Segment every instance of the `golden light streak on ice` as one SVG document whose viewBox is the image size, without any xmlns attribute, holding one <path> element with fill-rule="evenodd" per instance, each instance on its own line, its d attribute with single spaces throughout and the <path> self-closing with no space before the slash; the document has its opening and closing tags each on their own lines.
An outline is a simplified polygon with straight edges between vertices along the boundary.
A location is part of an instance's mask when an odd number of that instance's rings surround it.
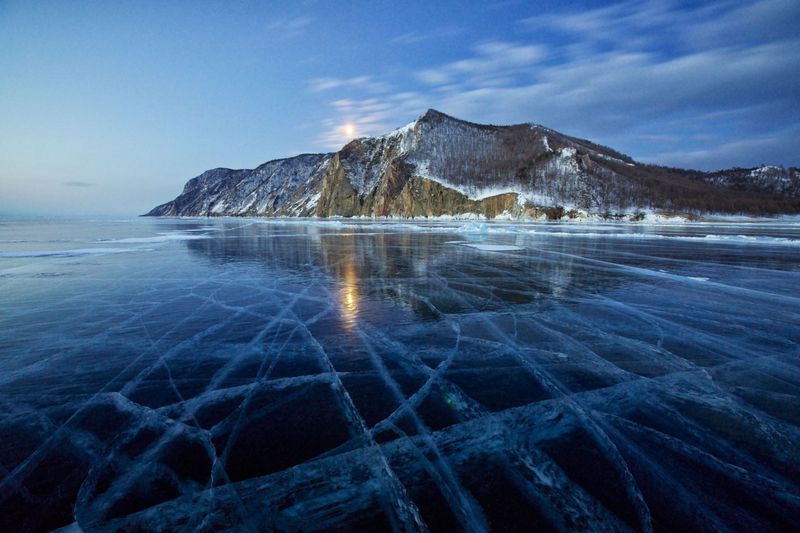
<svg viewBox="0 0 800 533">
<path fill-rule="evenodd" d="M 358 282 L 358 275 L 356 271 L 355 266 L 352 262 L 345 263 L 342 278 L 342 287 L 340 293 L 340 304 L 343 321 L 347 329 L 352 329 L 355 325 L 358 314 L 359 295 Z"/>
</svg>

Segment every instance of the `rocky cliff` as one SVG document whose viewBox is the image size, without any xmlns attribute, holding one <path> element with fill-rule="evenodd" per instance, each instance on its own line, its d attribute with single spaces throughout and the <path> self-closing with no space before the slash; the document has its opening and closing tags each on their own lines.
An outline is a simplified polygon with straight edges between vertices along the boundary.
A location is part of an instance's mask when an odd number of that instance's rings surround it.
<svg viewBox="0 0 800 533">
<path fill-rule="evenodd" d="M 476 214 L 491 218 L 501 215 L 557 218 L 567 213 L 585 212 L 616 216 L 647 209 L 687 212 L 713 212 L 767 214 L 800 212 L 800 170 L 772 166 L 752 169 L 734 169 L 712 173 L 645 165 L 611 149 L 533 124 L 498 126 L 473 124 L 430 110 L 413 123 L 382 136 L 353 140 L 336 153 L 303 155 L 268 162 L 252 170 L 212 169 L 189 181 L 177 199 L 152 209 L 148 216 L 392 216 L 407 217 Z"/>
</svg>

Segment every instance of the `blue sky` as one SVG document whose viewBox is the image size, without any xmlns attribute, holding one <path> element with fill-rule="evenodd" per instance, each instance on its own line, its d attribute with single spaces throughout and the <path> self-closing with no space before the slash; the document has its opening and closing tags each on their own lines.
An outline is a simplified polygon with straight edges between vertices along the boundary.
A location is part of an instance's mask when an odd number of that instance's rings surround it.
<svg viewBox="0 0 800 533">
<path fill-rule="evenodd" d="M 693 2 L 539 2 L 531 1 L 285 2 L 35 2 L 0 1 L 0 215 L 18 212 L 66 214 L 137 214 L 174 197 L 188 179 L 211 167 L 251 168 L 267 160 L 307 152 L 337 150 L 352 135 L 376 135 L 408 123 L 430 107 L 471 121 L 501 124 L 533 122 L 612 147 L 646 162 L 705 169 L 762 164 L 800 165 L 800 4 L 797 0 Z"/>
</svg>

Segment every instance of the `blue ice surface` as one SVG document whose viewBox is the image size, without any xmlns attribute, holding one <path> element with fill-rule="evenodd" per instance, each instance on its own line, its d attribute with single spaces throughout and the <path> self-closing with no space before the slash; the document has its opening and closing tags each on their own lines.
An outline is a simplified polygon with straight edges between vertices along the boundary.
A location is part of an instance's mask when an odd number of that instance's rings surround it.
<svg viewBox="0 0 800 533">
<path fill-rule="evenodd" d="M 791 530 L 800 514 L 800 226 L 795 222 L 672 225 L 491 223 L 456 221 L 399 222 L 342 220 L 164 219 L 0 222 L 0 531 L 34 531 L 65 527 L 98 530 L 484 530 Z"/>
</svg>

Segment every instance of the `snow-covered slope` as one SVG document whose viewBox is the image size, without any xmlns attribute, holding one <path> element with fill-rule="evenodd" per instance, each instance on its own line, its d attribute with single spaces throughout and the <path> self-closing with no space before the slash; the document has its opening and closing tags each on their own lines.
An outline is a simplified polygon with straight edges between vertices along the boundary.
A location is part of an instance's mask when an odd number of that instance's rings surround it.
<svg viewBox="0 0 800 533">
<path fill-rule="evenodd" d="M 150 211 L 149 215 L 349 216 L 432 216 L 476 213 L 490 218 L 498 215 L 559 217 L 571 210 L 602 214 L 632 213 L 644 209 L 702 212 L 775 213 L 800 211 L 800 174 L 797 169 L 766 167 L 706 173 L 640 164 L 617 151 L 534 124 L 499 126 L 473 124 L 430 109 L 416 121 L 382 136 L 353 140 L 335 154 L 308 154 L 268 162 L 253 170 L 213 169 L 189 181 L 179 197 Z"/>
<path fill-rule="evenodd" d="M 592 185 L 589 178 L 595 175 L 607 182 L 616 180 L 616 172 L 602 166 L 604 162 L 611 161 L 624 165 L 633 165 L 630 159 L 609 149 L 562 135 L 539 125 L 525 124 L 504 127 L 479 125 L 457 120 L 435 111 L 429 111 L 418 121 L 417 134 L 420 139 L 407 159 L 416 166 L 416 175 L 436 181 L 475 200 L 506 192 L 517 193 L 529 203 L 546 206 L 561 205 L 605 209 L 613 206 L 611 199 L 599 198 L 594 202 L 586 196 L 591 194 Z"/>
<path fill-rule="evenodd" d="M 701 178 L 706 182 L 716 186 L 727 188 L 734 190 L 750 192 L 764 192 L 793 197 L 800 198 L 800 168 L 784 168 L 779 166 L 767 165 L 751 169 L 735 168 L 705 175 Z"/>
<path fill-rule="evenodd" d="M 173 201 L 159 206 L 148 214 L 155 215 L 295 215 L 308 214 L 316 205 L 311 201 L 314 194 L 297 196 L 299 192 L 305 193 L 307 186 L 319 180 L 330 162 L 331 154 L 305 154 L 294 157 L 267 162 L 253 170 L 212 169 L 187 182 L 182 194 Z"/>
</svg>

